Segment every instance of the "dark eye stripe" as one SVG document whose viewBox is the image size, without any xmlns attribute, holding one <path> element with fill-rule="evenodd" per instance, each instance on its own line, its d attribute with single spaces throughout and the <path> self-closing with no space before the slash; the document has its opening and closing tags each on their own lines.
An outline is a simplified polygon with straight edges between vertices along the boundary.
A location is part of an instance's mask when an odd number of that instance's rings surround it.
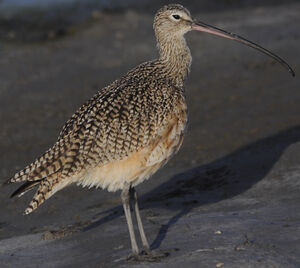
<svg viewBox="0 0 300 268">
<path fill-rule="evenodd" d="M 174 15 L 172 15 L 174 19 L 179 20 L 180 18 L 180 16 L 176 14 Z"/>
</svg>

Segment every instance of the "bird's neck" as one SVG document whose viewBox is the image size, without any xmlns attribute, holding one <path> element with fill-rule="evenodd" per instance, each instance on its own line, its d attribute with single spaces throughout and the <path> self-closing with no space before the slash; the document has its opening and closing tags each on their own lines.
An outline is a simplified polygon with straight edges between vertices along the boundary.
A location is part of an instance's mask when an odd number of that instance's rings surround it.
<svg viewBox="0 0 300 268">
<path fill-rule="evenodd" d="M 189 72 L 192 60 L 191 54 L 189 49 L 183 36 L 175 38 L 164 37 L 159 40 L 158 44 L 160 55 L 159 61 L 161 62 L 166 73 L 170 79 L 174 81 L 175 85 L 178 86 L 183 87 L 184 82 L 188 73 Z"/>
</svg>

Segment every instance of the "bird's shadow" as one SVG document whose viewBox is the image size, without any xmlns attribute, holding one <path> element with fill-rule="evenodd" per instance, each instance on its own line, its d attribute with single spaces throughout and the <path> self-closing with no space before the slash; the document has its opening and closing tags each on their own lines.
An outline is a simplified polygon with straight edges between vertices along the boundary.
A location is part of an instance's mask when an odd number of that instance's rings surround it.
<svg viewBox="0 0 300 268">
<path fill-rule="evenodd" d="M 237 150 L 208 164 L 202 165 L 171 177 L 168 181 L 160 185 L 151 191 L 139 197 L 141 208 L 146 209 L 151 209 L 157 207 L 163 207 L 178 212 L 165 224 L 161 225 L 160 229 L 154 240 L 151 244 L 151 248 L 155 249 L 159 247 L 164 239 L 169 228 L 185 215 L 195 208 L 203 205 L 220 201 L 224 199 L 231 198 L 244 192 L 266 176 L 288 146 L 300 140 L 300 126 L 295 126 L 252 143 Z M 118 217 L 123 214 L 123 210 L 122 206 L 116 206 L 101 213 L 102 217 L 83 229 L 82 231 L 86 231 L 97 227 Z"/>
</svg>

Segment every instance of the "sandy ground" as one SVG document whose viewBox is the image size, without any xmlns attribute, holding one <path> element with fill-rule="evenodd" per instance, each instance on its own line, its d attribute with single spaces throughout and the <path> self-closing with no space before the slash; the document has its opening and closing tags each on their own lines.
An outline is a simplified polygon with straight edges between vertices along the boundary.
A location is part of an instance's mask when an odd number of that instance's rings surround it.
<svg viewBox="0 0 300 268">
<path fill-rule="evenodd" d="M 286 59 L 296 71 L 296 78 L 292 78 L 279 64 L 255 51 L 231 41 L 199 33 L 189 33 L 187 39 L 193 55 L 192 71 L 186 86 L 190 122 L 183 147 L 164 169 L 138 187 L 144 223 L 152 248 L 169 250 L 170 256 L 155 263 L 126 262 L 126 257 L 130 252 L 130 243 L 127 228 L 118 193 L 109 193 L 100 190 L 69 187 L 56 194 L 31 215 L 23 216 L 23 212 L 32 196 L 32 191 L 20 199 L 8 199 L 15 186 L 0 188 L 0 267 L 183 267 L 228 267 L 232 268 L 257 267 L 300 267 L 300 104 L 299 76 L 300 64 L 300 4 L 295 3 L 283 6 L 252 8 L 205 13 L 197 9 L 192 14 L 201 20 L 237 33 L 261 44 Z M 0 50 L 0 169 L 0 182 L 3 182 L 50 147 L 54 143 L 63 124 L 80 105 L 98 90 L 140 62 L 156 57 L 157 53 L 152 27 L 153 13 L 127 10 L 115 13 L 97 13 L 95 22 L 71 35 L 53 41 L 29 43 L 0 43 Z"/>
</svg>

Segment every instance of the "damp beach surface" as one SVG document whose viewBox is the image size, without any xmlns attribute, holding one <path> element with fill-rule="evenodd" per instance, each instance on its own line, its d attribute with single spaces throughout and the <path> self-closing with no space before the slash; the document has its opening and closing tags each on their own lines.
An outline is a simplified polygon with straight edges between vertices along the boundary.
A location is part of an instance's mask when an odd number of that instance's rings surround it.
<svg viewBox="0 0 300 268">
<path fill-rule="evenodd" d="M 152 248 L 169 250 L 170 256 L 155 263 L 139 263 L 125 261 L 131 250 L 128 232 L 119 194 L 72 186 L 57 193 L 30 216 L 21 215 L 34 194 L 30 192 L 19 199 L 8 199 L 17 185 L 0 188 L 0 267 L 181 267 L 185 265 L 192 267 L 300 267 L 300 179 L 300 81 L 298 77 L 300 68 L 299 45 L 300 4 L 291 0 L 282 5 L 270 5 L 268 1 L 231 8 L 216 9 L 187 1 L 185 5 L 195 18 L 224 29 L 237 33 L 258 43 L 282 57 L 295 69 L 296 77 L 292 78 L 280 65 L 254 50 L 234 42 L 202 33 L 188 33 L 187 39 L 193 58 L 192 68 L 186 86 L 186 92 L 189 111 L 189 124 L 183 146 L 177 155 L 160 171 L 137 188 L 145 230 Z M 157 53 L 152 25 L 154 12 L 163 5 L 155 1 L 150 5 L 145 5 L 114 8 L 93 7 L 79 20 L 62 12 L 60 18 L 41 25 L 24 23 L 33 18 L 26 15 L 19 22 L 13 16 L 1 17 L 7 24 L 1 24 L 0 61 L 0 164 L 0 182 L 3 182 L 49 148 L 55 141 L 64 123 L 82 104 L 99 90 L 138 64 L 156 57 Z"/>
</svg>

